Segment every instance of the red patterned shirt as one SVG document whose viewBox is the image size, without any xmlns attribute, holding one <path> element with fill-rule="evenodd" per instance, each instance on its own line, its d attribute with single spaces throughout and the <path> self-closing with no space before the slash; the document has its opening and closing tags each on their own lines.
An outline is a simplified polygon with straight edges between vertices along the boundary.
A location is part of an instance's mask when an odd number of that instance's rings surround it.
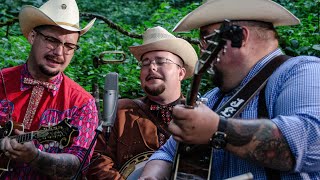
<svg viewBox="0 0 320 180">
<path fill-rule="evenodd" d="M 61 73 L 49 83 L 54 83 L 56 89 L 49 89 L 45 88 L 35 113 L 32 120 L 30 129 L 25 129 L 25 131 L 36 131 L 42 126 L 54 126 L 66 118 L 70 118 L 71 120 L 70 124 L 78 128 L 80 134 L 71 140 L 71 145 L 63 148 L 59 142 L 53 141 L 40 143 L 35 141 L 36 147 L 42 151 L 53 153 L 68 153 L 77 156 L 81 162 L 95 134 L 95 130 L 98 125 L 98 116 L 94 98 L 79 85 L 62 73 Z M 33 78 L 28 71 L 25 63 L 24 65 L 3 69 L 4 84 L 1 77 L 0 86 L 0 122 L 3 123 L 8 121 L 11 113 L 11 118 L 14 122 L 23 123 L 24 119 L 32 92 L 34 86 L 25 84 L 23 82 L 24 77 Z M 50 178 L 42 175 L 26 164 L 10 161 L 10 168 L 14 171 L 5 172 L 0 178 L 1 179 L 50 179 Z M 92 158 L 90 154 L 89 159 Z"/>
</svg>

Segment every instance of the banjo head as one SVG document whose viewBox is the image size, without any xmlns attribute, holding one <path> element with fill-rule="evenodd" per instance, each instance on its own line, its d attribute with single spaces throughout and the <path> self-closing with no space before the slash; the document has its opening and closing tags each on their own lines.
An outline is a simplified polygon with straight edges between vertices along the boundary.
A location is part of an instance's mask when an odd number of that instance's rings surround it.
<svg viewBox="0 0 320 180">
<path fill-rule="evenodd" d="M 124 179 L 131 180 L 137 180 L 140 176 L 147 161 L 154 152 L 155 151 L 146 151 L 135 156 L 125 163 L 121 168 L 119 172 L 123 177 Z"/>
</svg>

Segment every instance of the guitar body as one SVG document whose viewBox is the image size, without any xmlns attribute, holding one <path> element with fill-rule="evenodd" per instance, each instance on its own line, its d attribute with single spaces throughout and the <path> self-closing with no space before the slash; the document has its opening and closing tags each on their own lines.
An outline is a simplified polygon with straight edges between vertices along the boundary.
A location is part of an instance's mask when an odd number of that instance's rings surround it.
<svg viewBox="0 0 320 180">
<path fill-rule="evenodd" d="M 213 148 L 210 147 L 206 145 L 189 145 L 181 143 L 179 143 L 175 157 L 174 164 L 173 168 L 174 167 L 171 179 L 178 179 L 176 180 L 185 179 L 194 179 L 201 180 L 210 179 L 210 173 L 212 158 L 212 154 Z"/>
<path fill-rule="evenodd" d="M 14 135 L 13 131 L 16 129 L 21 130 L 19 131 L 24 131 L 24 127 L 23 124 L 17 123 L 15 123 L 11 121 L 9 121 L 4 124 L 0 124 L 0 143 L 4 137 L 8 137 L 12 139 L 16 139 L 19 143 L 22 143 L 30 141 L 35 140 L 39 141 L 39 143 L 54 141 L 58 141 L 63 147 L 65 147 L 69 145 L 73 137 L 78 136 L 79 132 L 77 128 L 70 125 L 70 119 L 66 118 L 57 125 L 48 127 L 42 127 L 37 131 L 29 132 L 25 134 L 18 135 Z M 6 171 L 10 171 L 10 158 L 6 156 L 4 152 L 0 151 L 0 177 Z"/>
</svg>

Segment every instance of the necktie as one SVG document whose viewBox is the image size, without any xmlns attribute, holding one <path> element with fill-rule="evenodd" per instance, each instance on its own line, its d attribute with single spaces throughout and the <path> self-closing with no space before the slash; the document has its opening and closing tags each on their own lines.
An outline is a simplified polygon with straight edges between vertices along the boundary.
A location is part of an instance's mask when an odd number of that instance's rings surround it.
<svg viewBox="0 0 320 180">
<path fill-rule="evenodd" d="M 40 101 L 43 94 L 44 88 L 50 89 L 52 90 L 56 90 L 56 88 L 54 84 L 47 82 L 40 81 L 25 77 L 23 81 L 24 84 L 33 85 L 32 93 L 30 98 L 26 113 L 24 117 L 23 123 L 26 129 L 30 129 L 32 122 L 33 119 Z"/>
</svg>

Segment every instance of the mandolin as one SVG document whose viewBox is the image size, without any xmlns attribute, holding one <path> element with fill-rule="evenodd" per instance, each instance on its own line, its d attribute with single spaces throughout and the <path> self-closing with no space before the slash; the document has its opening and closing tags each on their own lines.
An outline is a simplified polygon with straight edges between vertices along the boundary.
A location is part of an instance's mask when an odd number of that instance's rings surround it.
<svg viewBox="0 0 320 180">
<path fill-rule="evenodd" d="M 19 124 L 16 124 L 11 121 L 6 122 L 3 126 L 0 126 L 0 143 L 3 138 L 7 136 L 12 139 L 16 139 L 18 143 L 22 143 L 34 140 L 36 140 L 40 143 L 55 141 L 59 142 L 60 146 L 64 147 L 69 146 L 71 141 L 73 137 L 78 136 L 79 132 L 77 128 L 71 125 L 70 124 L 71 119 L 66 118 L 63 120 L 58 124 L 54 126 L 45 127 L 41 127 L 38 131 L 34 131 L 19 135 L 16 135 L 10 136 L 12 133 L 14 129 L 24 130 L 23 129 L 23 125 Z M 5 153 L 1 151 L 0 156 L 0 177 L 4 171 L 9 171 L 10 169 L 9 165 L 10 163 L 10 159 L 6 156 L 3 154 Z"/>
<path fill-rule="evenodd" d="M 214 75 L 214 66 L 219 60 L 219 54 L 223 48 L 226 44 L 227 40 L 231 40 L 231 46 L 239 48 L 241 47 L 242 39 L 242 30 L 241 26 L 233 25 L 230 21 L 226 20 L 220 26 L 219 30 L 215 30 L 215 32 L 203 38 L 205 39 L 207 44 L 207 48 L 201 51 L 201 56 L 197 62 L 196 67 L 195 65 L 194 75 L 191 83 L 191 87 L 186 98 L 185 108 L 194 108 L 198 99 L 199 101 L 199 92 L 200 84 L 202 76 L 206 71 L 210 74 Z M 177 147 L 170 180 L 185 179 L 210 179 L 211 167 L 212 156 L 213 148 L 207 145 L 194 145 L 182 143 L 177 143 Z"/>
</svg>

